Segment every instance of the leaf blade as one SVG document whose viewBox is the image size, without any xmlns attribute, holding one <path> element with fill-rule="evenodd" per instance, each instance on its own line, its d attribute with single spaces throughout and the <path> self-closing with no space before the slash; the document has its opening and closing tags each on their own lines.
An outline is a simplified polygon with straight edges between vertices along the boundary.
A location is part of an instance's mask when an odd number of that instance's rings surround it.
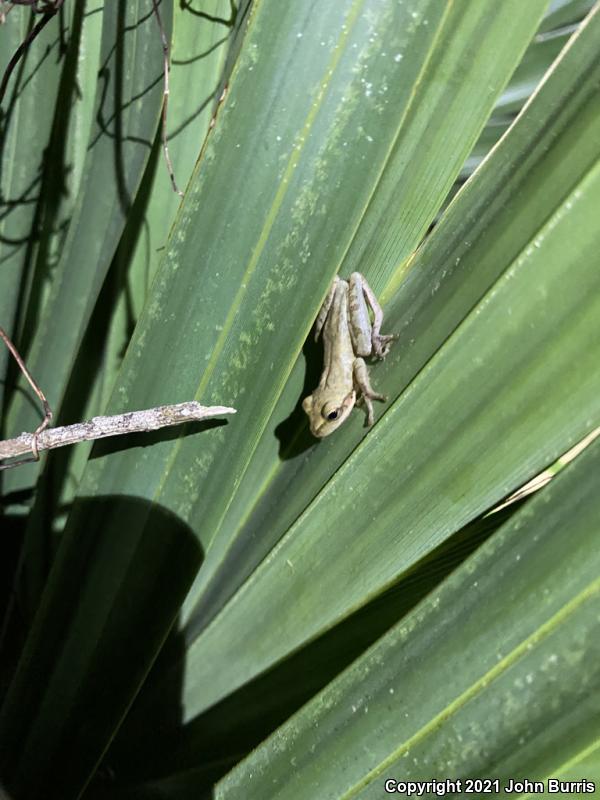
<svg viewBox="0 0 600 800">
<path fill-rule="evenodd" d="M 586 702 L 592 685 L 600 680 L 596 663 L 581 654 L 594 646 L 600 587 L 597 578 L 597 549 L 592 545 L 599 507 L 592 477 L 600 455 L 600 447 L 596 442 L 473 555 L 445 583 L 218 784 L 216 796 L 225 800 L 244 784 L 246 797 L 260 796 L 268 785 L 271 797 L 283 798 L 301 797 L 306 790 L 343 798 L 380 796 L 385 777 L 397 776 L 407 780 L 426 780 L 443 775 L 453 779 L 482 775 L 507 779 L 524 773 L 532 779 L 545 779 L 564 760 L 564 727 L 551 725 L 571 705 L 582 712 L 573 716 L 568 729 L 580 724 L 583 735 L 569 741 L 570 753 L 582 752 L 599 734 L 594 702 Z M 557 694 L 557 681 L 561 682 L 560 702 L 547 702 Z M 290 758 L 297 762 L 296 770 L 289 770 Z M 578 649 L 583 638 L 588 643 L 585 651 Z M 563 536 L 567 524 L 574 538 Z M 478 747 L 484 735 L 487 747 Z M 567 646 L 579 641 L 576 651 Z"/>
<path fill-rule="evenodd" d="M 432 547 L 514 489 L 544 462 L 565 449 L 565 434 L 574 444 L 596 425 L 600 414 L 597 380 L 588 374 L 600 346 L 593 320 L 600 310 L 584 294 L 597 291 L 596 277 L 586 265 L 597 243 L 593 222 L 594 208 L 600 197 L 600 168 L 598 164 L 562 205 L 518 260 L 514 263 L 341 468 L 258 569 L 190 647 L 187 660 L 189 675 L 184 690 L 184 719 L 190 720 L 246 681 L 323 632 L 393 582 Z M 279 597 L 276 631 L 267 620 L 252 624 L 269 597 Z M 553 329 L 555 321 L 569 319 L 576 313 L 578 322 L 563 337 Z M 328 537 L 330 530 L 363 531 L 357 538 Z M 545 369 L 539 360 L 551 341 L 553 360 Z M 216 662 L 223 666 L 209 684 L 206 670 Z M 581 249 L 575 257 L 570 248 L 571 236 L 577 237 Z M 566 290 L 563 269 L 570 269 L 573 283 Z M 544 307 L 531 308 L 532 298 L 544 297 Z M 312 589 L 308 595 L 301 590 L 309 578 Z M 496 442 L 497 429 L 506 431 L 501 442 Z M 584 200 L 574 216 L 570 215 L 579 200 Z M 235 643 L 236 659 L 232 660 L 231 643 Z M 490 332 L 502 330 L 495 342 Z M 529 334 L 526 345 L 522 340 L 524 329 Z M 402 520 L 402 532 L 397 531 L 397 520 Z M 393 467 L 403 463 L 400 475 Z M 507 323 L 506 307 L 513 316 Z M 568 418 L 568 432 L 562 428 Z"/>
<path fill-rule="evenodd" d="M 125 216 L 139 185 L 158 117 L 162 96 L 159 80 L 147 78 L 148 69 L 160 64 L 157 38 L 153 18 L 145 13 L 147 5 L 141 0 L 122 0 L 114 17 L 104 15 L 99 83 L 96 104 L 96 123 L 90 135 L 88 155 L 76 208 L 62 254 L 37 327 L 37 336 L 27 357 L 28 368 L 42 387 L 55 412 L 61 401 L 74 360 L 97 296 L 124 226 Z M 13 430 L 33 430 L 38 424 L 27 395 L 17 392 L 7 413 L 8 425 Z M 31 481 L 34 469 L 26 467 L 9 474 L 6 483 L 9 490 L 21 489 Z M 169 26 L 171 5 L 165 5 L 165 24 Z"/>
<path fill-rule="evenodd" d="M 387 314 L 389 328 L 401 334 L 386 363 L 379 367 L 381 389 L 391 398 L 398 397 L 502 272 L 510 258 L 514 258 L 557 205 L 565 192 L 597 158 L 597 96 L 595 88 L 598 68 L 595 43 L 599 16 L 595 13 L 564 55 L 559 73 L 541 89 L 534 113 L 516 124 L 511 136 L 496 156 L 454 202 L 437 229 L 413 259 L 404 262 L 383 293 L 383 299 L 394 298 Z M 343 436 L 333 437 L 306 452 L 283 454 L 276 435 L 284 419 L 293 413 L 292 446 L 298 439 L 295 431 L 305 424 L 302 409 L 293 410 L 303 392 L 302 364 L 297 364 L 269 423 L 270 441 L 265 434 L 257 449 L 251 469 L 234 500 L 223 524 L 232 542 L 229 554 L 220 538 L 211 552 L 183 613 L 191 637 L 213 617 L 235 586 L 239 586 L 326 484 L 366 435 L 359 418 L 346 423 Z M 394 297 L 400 283 L 403 291 Z M 540 192 L 538 180 L 544 181 Z"/>
</svg>

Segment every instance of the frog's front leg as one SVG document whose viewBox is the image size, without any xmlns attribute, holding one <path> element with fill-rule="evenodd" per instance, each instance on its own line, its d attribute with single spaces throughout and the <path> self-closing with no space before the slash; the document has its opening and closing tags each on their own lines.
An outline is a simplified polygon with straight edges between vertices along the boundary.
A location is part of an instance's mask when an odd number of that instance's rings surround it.
<svg viewBox="0 0 600 800">
<path fill-rule="evenodd" d="M 388 354 L 391 344 L 397 337 L 396 335 L 384 335 L 380 333 L 383 320 L 383 311 L 373 291 L 364 277 L 361 273 L 353 272 L 350 278 L 350 299 L 351 322 L 353 326 L 353 333 L 355 328 L 360 331 L 360 343 L 355 340 L 355 352 L 361 356 L 372 355 L 382 359 Z M 370 320 L 367 305 L 372 309 L 374 319 L 371 324 Z M 368 331 L 368 346 L 365 340 Z"/>
<path fill-rule="evenodd" d="M 366 408 L 367 412 L 366 427 L 373 425 L 374 419 L 374 414 L 372 400 L 377 400 L 382 402 L 386 402 L 386 397 L 383 395 L 374 391 L 370 383 L 368 369 L 364 359 L 359 357 L 354 359 L 353 368 L 354 381 L 360 393 L 360 397 Z"/>
</svg>

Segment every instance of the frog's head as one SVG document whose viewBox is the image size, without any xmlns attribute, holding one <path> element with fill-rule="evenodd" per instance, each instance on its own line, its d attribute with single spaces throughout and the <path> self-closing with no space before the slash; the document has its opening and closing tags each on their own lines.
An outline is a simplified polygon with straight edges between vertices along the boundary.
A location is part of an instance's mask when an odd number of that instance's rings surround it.
<svg viewBox="0 0 600 800">
<path fill-rule="evenodd" d="M 332 393 L 330 389 L 325 392 L 317 388 L 314 393 L 303 400 L 302 405 L 309 419 L 311 433 L 316 437 L 321 438 L 327 436 L 341 426 L 348 417 L 356 401 L 356 393 L 354 389 L 349 393 L 345 394 Z"/>
</svg>

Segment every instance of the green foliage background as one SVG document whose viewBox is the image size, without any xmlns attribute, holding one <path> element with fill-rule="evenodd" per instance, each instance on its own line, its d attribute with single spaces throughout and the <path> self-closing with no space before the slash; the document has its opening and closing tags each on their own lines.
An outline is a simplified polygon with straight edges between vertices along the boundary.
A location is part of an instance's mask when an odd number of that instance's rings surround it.
<svg viewBox="0 0 600 800">
<path fill-rule="evenodd" d="M 236 406 L 232 420 L 76 448 L 2 475 L 4 614 L 0 679 L 0 775 L 15 798 L 320 798 L 381 797 L 386 776 L 406 780 L 484 776 L 600 780 L 598 498 L 595 488 L 600 448 L 593 443 L 537 495 L 496 510 L 501 502 L 600 425 L 598 225 L 600 194 L 600 10 L 583 0 L 370 0 L 159 3 L 171 47 L 170 150 L 183 201 L 171 190 L 160 147 L 161 40 L 150 0 L 66 3 L 19 63 L 4 102 L 1 121 L 0 314 L 61 422 L 188 399 Z M 387 361 L 372 368 L 372 380 L 390 399 L 367 434 L 358 413 L 332 438 L 316 443 L 309 434 L 299 402 L 317 382 L 321 353 L 308 341 L 312 323 L 334 275 L 363 271 L 384 305 L 387 329 L 400 335 Z M 40 414 L 6 353 L 0 353 L 3 436 L 35 428 Z M 15 7 L 0 32 L 0 63 L 5 65 L 33 22 L 29 9 Z"/>
</svg>

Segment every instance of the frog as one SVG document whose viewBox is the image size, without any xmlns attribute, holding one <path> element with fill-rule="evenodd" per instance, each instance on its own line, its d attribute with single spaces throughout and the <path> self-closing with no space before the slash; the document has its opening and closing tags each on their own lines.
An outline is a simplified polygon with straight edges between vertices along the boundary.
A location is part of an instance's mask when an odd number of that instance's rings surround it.
<svg viewBox="0 0 600 800">
<path fill-rule="evenodd" d="M 315 323 L 315 342 L 322 334 L 324 349 L 324 365 L 318 387 L 302 401 L 302 406 L 308 417 L 311 434 L 317 438 L 322 439 L 341 427 L 348 418 L 355 405 L 362 404 L 366 411 L 365 426 L 370 427 L 374 422 L 373 399 L 384 403 L 387 398 L 372 388 L 365 358 L 382 359 L 386 357 L 393 342 L 398 337 L 394 334 L 381 334 L 383 312 L 372 289 L 361 272 L 353 272 L 348 280 L 336 276 L 321 307 Z M 371 322 L 369 308 L 374 316 Z"/>
</svg>

